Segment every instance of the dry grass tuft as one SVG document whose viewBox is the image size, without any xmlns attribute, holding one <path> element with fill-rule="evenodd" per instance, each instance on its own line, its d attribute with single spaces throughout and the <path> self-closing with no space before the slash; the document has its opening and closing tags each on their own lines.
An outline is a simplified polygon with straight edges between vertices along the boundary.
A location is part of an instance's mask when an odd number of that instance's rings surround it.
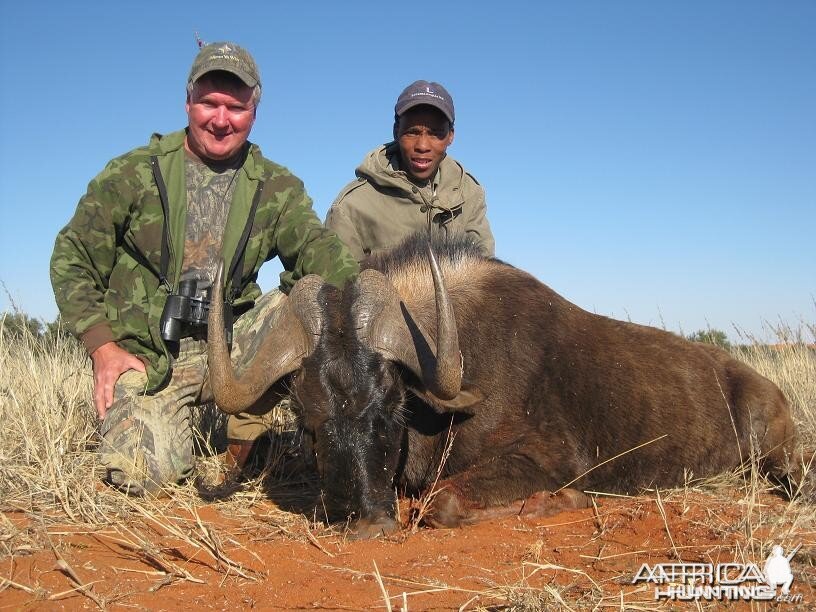
<svg viewBox="0 0 816 612">
<path fill-rule="evenodd" d="M 92 379 L 83 349 L 73 340 L 60 335 L 38 339 L 29 334 L 11 338 L 0 321 L 0 419 L 4 424 L 0 434 L 0 499 L 4 510 L 36 511 L 46 513 L 58 511 L 73 522 L 101 522 L 110 513 L 92 483 L 96 481 L 94 455 L 96 418 L 90 406 Z"/>
</svg>

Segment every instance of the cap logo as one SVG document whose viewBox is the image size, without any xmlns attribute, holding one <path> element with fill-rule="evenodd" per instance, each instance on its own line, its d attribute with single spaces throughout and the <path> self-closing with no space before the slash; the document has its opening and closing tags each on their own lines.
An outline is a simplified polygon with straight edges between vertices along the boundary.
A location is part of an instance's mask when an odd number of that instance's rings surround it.
<svg viewBox="0 0 816 612">
<path fill-rule="evenodd" d="M 441 100 L 445 103 L 445 98 L 433 92 L 429 89 L 427 92 L 423 91 L 419 91 L 411 94 L 412 99 L 418 96 L 426 97 L 431 98 L 436 98 L 437 100 Z"/>
<path fill-rule="evenodd" d="M 229 59 L 235 61 L 240 61 L 236 56 L 231 54 L 234 50 L 231 46 L 227 45 L 223 45 L 216 50 L 211 59 L 222 58 Z"/>
<path fill-rule="evenodd" d="M 226 61 L 238 64 L 240 65 L 244 60 L 239 56 L 234 53 L 235 49 L 229 45 L 225 45 L 218 48 L 214 54 L 209 58 L 208 62 L 212 64 L 212 63 L 220 61 Z"/>
<path fill-rule="evenodd" d="M 413 98 L 418 96 L 427 97 L 432 97 L 438 99 L 442 101 L 447 101 L 444 97 L 439 95 L 434 92 L 427 86 L 425 92 L 416 92 L 412 93 L 410 97 Z"/>
</svg>

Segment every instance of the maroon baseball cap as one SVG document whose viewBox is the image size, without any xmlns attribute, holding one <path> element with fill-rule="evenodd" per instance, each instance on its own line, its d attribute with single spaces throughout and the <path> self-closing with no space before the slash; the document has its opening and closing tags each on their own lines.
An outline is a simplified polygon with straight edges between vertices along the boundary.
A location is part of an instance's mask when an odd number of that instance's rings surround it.
<svg viewBox="0 0 816 612">
<path fill-rule="evenodd" d="M 395 114 L 399 117 L 408 110 L 419 105 L 427 105 L 435 107 L 443 113 L 452 124 L 455 119 L 454 108 L 452 98 L 445 88 L 439 83 L 422 80 L 417 80 L 404 89 L 400 95 L 395 106 Z"/>
</svg>

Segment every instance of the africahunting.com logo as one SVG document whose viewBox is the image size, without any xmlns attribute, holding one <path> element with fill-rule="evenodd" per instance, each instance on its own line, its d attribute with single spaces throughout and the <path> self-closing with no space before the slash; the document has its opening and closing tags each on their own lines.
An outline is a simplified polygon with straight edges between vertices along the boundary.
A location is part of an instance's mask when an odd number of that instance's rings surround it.
<svg viewBox="0 0 816 612">
<path fill-rule="evenodd" d="M 791 595 L 789 591 L 794 578 L 789 563 L 801 546 L 800 543 L 785 556 L 783 548 L 777 544 L 773 547 L 761 570 L 755 563 L 662 563 L 651 566 L 645 563 L 639 569 L 632 580 L 632 584 L 643 583 L 655 585 L 655 599 L 666 599 L 683 601 L 702 600 L 750 600 L 773 601 L 784 603 L 802 603 L 802 594 Z"/>
</svg>

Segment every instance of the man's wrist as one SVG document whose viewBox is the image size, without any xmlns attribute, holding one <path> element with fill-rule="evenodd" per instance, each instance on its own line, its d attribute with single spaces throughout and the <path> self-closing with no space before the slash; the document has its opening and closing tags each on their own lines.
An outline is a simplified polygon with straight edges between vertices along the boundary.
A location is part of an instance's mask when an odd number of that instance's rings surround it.
<svg viewBox="0 0 816 612">
<path fill-rule="evenodd" d="M 114 342 L 115 340 L 112 330 L 107 322 L 103 322 L 93 326 L 79 337 L 89 356 L 101 346 L 110 342 Z"/>
</svg>

